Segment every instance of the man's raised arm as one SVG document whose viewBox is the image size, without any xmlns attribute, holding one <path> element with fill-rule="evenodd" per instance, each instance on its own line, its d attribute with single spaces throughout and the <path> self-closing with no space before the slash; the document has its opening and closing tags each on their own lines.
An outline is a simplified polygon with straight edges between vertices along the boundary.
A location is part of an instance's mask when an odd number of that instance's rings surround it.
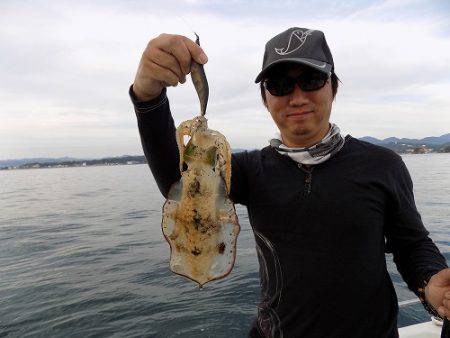
<svg viewBox="0 0 450 338">
<path fill-rule="evenodd" d="M 175 86 L 186 81 L 186 75 L 190 73 L 192 60 L 202 64 L 207 63 L 207 58 L 201 47 L 191 40 L 183 36 L 177 35 L 162 34 L 149 42 L 141 58 L 134 82 L 129 91 L 136 113 L 141 140 L 144 152 L 151 170 L 161 192 L 166 198 L 172 184 L 179 180 L 181 176 L 179 170 L 179 154 L 176 139 L 174 121 L 171 115 L 169 104 L 166 94 L 166 87 Z M 246 173 L 247 153 L 232 154 L 231 197 L 234 203 L 248 204 L 248 192 L 246 188 Z"/>
<path fill-rule="evenodd" d="M 208 60 L 200 46 L 186 37 L 180 35 L 162 34 L 149 42 L 141 58 L 134 82 L 129 91 L 136 113 L 141 140 L 146 158 L 160 190 L 166 198 L 172 184 L 180 178 L 179 167 L 179 155 L 175 137 L 175 128 L 166 93 L 166 87 L 175 86 L 186 81 L 186 75 L 190 73 L 191 61 L 194 60 L 199 63 L 203 64 Z"/>
</svg>

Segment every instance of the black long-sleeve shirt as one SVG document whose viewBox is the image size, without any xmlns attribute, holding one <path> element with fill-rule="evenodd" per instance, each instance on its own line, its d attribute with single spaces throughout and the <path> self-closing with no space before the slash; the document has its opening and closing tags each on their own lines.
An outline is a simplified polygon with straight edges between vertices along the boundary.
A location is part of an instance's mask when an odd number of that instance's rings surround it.
<svg viewBox="0 0 450 338">
<path fill-rule="evenodd" d="M 446 261 L 429 237 L 415 205 L 411 178 L 400 156 L 387 149 L 347 136 L 344 147 L 334 157 L 309 169 L 300 166 L 288 157 L 281 155 L 270 146 L 257 151 L 232 154 L 231 196 L 232 201 L 246 206 L 254 233 L 260 267 L 261 289 L 261 300 L 251 336 L 290 337 L 398 337 L 397 326 L 398 305 L 394 288 L 386 267 L 385 252 L 392 253 L 398 269 L 409 288 L 417 294 L 417 289 L 434 274 L 446 267 Z M 166 197 L 172 184 L 180 179 L 178 151 L 175 138 L 175 128 L 165 90 L 154 100 L 147 102 L 136 101 L 130 88 L 130 95 L 134 104 L 144 153 L 160 190 Z"/>
</svg>

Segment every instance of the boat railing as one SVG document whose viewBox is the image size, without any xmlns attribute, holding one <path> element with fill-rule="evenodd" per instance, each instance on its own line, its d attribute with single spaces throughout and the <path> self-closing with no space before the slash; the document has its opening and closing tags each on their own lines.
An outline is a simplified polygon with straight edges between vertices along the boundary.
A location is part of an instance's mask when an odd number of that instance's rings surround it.
<svg viewBox="0 0 450 338">
<path fill-rule="evenodd" d="M 420 303 L 420 301 L 417 297 L 416 299 L 412 299 L 398 302 L 398 305 L 400 308 L 408 306 L 412 304 Z"/>
</svg>

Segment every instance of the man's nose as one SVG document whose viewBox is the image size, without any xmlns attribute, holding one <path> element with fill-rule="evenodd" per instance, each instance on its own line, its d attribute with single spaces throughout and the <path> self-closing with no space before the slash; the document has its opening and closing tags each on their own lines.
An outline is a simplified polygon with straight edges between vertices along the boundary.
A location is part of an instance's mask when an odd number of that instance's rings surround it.
<svg viewBox="0 0 450 338">
<path fill-rule="evenodd" d="M 305 104 L 309 101 L 307 97 L 307 92 L 301 90 L 297 83 L 296 83 L 293 91 L 290 95 L 290 99 L 289 103 L 292 105 L 301 105 Z"/>
</svg>

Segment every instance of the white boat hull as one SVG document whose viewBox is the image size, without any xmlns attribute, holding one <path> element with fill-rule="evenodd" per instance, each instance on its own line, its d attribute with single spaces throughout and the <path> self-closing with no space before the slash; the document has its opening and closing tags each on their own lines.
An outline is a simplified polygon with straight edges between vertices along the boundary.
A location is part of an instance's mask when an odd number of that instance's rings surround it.
<svg viewBox="0 0 450 338">
<path fill-rule="evenodd" d="M 442 324 L 440 324 L 435 321 L 430 321 L 423 323 L 417 324 L 405 327 L 399 329 L 399 337 L 402 338 L 440 338 L 442 328 Z"/>
</svg>

